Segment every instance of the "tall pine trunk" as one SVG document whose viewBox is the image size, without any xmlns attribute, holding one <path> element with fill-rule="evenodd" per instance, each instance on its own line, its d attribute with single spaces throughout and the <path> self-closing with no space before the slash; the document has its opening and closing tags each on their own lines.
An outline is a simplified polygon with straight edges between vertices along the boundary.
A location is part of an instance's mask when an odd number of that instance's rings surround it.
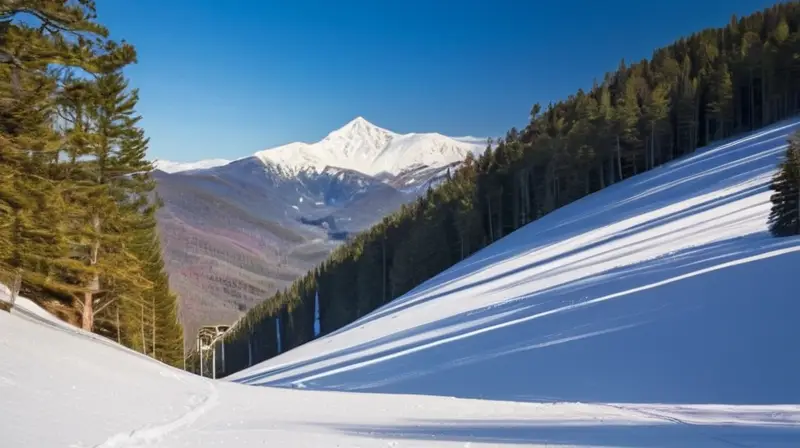
<svg viewBox="0 0 800 448">
<path fill-rule="evenodd" d="M 100 285 L 100 281 L 99 274 L 96 270 L 100 245 L 97 239 L 91 244 L 89 258 L 89 266 L 94 269 L 91 276 L 87 289 L 84 293 L 84 298 L 82 318 L 82 329 L 89 331 L 93 331 L 94 317 L 94 304 L 95 294 L 99 293 Z M 100 218 L 96 214 L 92 219 L 92 225 L 95 232 L 99 234 L 100 226 Z"/>
<path fill-rule="evenodd" d="M 156 318 L 155 303 L 153 303 L 151 312 L 152 318 L 152 328 L 151 353 L 151 357 L 156 358 Z"/>
<path fill-rule="evenodd" d="M 147 340 L 145 335 L 144 322 L 144 304 L 140 302 L 140 332 L 142 343 L 142 353 L 146 355 L 147 354 L 146 347 L 146 342 Z"/>
<path fill-rule="evenodd" d="M 749 119 L 750 123 L 750 129 L 751 131 L 755 129 L 755 125 L 754 121 L 755 115 L 754 109 L 755 101 L 753 84 L 754 84 L 753 72 L 753 68 L 751 66 L 749 69 L 749 85 L 748 87 L 750 99 L 749 103 L 749 109 L 750 115 Z"/>
<path fill-rule="evenodd" d="M 605 188 L 606 186 L 605 180 L 606 172 L 605 166 L 606 164 L 604 159 L 601 159 L 600 168 L 599 173 L 600 187 L 601 190 Z"/>
<path fill-rule="evenodd" d="M 491 203 L 491 195 L 487 193 L 487 195 L 488 218 L 490 242 L 494 242 L 494 233 L 492 220 L 493 220 L 492 214 Z"/>
<path fill-rule="evenodd" d="M 498 209 L 498 223 L 496 227 L 496 231 L 498 232 L 497 237 L 498 239 L 504 237 L 504 232 L 503 209 L 503 196 L 504 190 L 501 184 L 500 191 Z"/>
<path fill-rule="evenodd" d="M 624 180 L 623 179 L 622 171 L 621 156 L 620 138 L 617 134 L 616 141 L 617 162 L 618 174 L 618 180 L 620 181 Z"/>
<path fill-rule="evenodd" d="M 590 169 L 587 169 L 584 176 L 585 180 L 585 190 L 584 195 L 589 195 L 590 191 L 590 173 L 591 173 Z"/>
<path fill-rule="evenodd" d="M 655 167 L 655 158 L 656 152 L 655 148 L 656 146 L 655 129 L 656 123 L 654 122 L 651 127 L 651 145 L 650 149 L 651 153 L 651 169 Z"/>
<path fill-rule="evenodd" d="M 120 299 L 119 298 L 115 305 L 116 315 L 116 323 L 117 343 L 121 345 L 121 328 L 120 321 L 119 304 L 119 300 L 122 300 Z"/>
<path fill-rule="evenodd" d="M 385 228 L 382 241 L 382 277 L 383 275 L 382 282 L 382 303 L 385 304 L 387 300 L 386 297 L 387 288 L 386 255 L 386 239 Z"/>
<path fill-rule="evenodd" d="M 767 91 L 766 74 L 766 70 L 764 62 L 762 60 L 761 79 L 761 88 L 762 117 L 761 127 L 769 125 L 769 101 Z"/>
</svg>

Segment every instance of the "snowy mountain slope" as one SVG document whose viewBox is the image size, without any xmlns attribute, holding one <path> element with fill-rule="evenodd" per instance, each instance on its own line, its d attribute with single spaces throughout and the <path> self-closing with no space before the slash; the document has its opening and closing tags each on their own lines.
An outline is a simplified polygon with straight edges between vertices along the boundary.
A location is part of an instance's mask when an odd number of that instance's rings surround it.
<svg viewBox="0 0 800 448">
<path fill-rule="evenodd" d="M 229 379 L 246 384 L 524 401 L 557 400 L 599 402 L 759 405 L 800 404 L 800 360 L 795 354 L 800 331 L 796 318 L 800 313 L 795 276 L 800 262 L 800 238 L 774 239 L 767 232 L 771 176 L 785 148 L 788 133 L 800 127 L 797 120 L 773 127 L 735 141 L 710 147 L 580 200 L 522 228 L 350 326 L 236 374 Z"/>
<path fill-rule="evenodd" d="M 644 405 L 561 403 L 522 403 L 423 396 L 344 393 L 257 387 L 204 379 L 164 365 L 94 335 L 60 325 L 38 316 L 45 312 L 28 301 L 21 301 L 22 307 L 0 315 L 0 432 L 3 447 L 72 448 L 115 448 L 156 447 L 168 448 L 255 447 L 434 447 L 565 446 L 674 447 L 791 446 L 797 442 L 800 411 L 797 406 Z"/>
<path fill-rule="evenodd" d="M 478 137 L 472 136 L 461 136 L 459 137 L 451 137 L 452 139 L 463 142 L 468 143 L 480 145 L 485 149 L 487 143 L 487 138 Z"/>
<path fill-rule="evenodd" d="M 194 162 L 177 162 L 165 160 L 158 160 L 153 162 L 154 168 L 167 173 L 173 173 L 207 169 L 228 164 L 232 161 L 225 159 L 208 159 Z"/>
<path fill-rule="evenodd" d="M 254 155 L 268 165 L 275 165 L 277 169 L 291 176 L 303 171 L 320 172 L 327 167 L 343 168 L 374 176 L 384 172 L 394 175 L 413 167 L 440 167 L 464 160 L 468 153 L 476 154 L 484 150 L 485 146 L 469 140 L 473 137 L 458 140 L 435 133 L 412 134 L 398 134 L 376 126 L 361 117 L 357 117 L 338 130 L 332 132 L 322 140 L 313 144 L 301 143 L 294 143 L 258 152 Z"/>
</svg>

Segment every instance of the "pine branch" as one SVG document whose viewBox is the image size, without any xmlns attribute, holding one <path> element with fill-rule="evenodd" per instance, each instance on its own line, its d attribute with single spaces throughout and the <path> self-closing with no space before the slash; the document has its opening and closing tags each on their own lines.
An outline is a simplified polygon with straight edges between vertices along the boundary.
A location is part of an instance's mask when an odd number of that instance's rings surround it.
<svg viewBox="0 0 800 448">
<path fill-rule="evenodd" d="M 119 298 L 113 298 L 115 299 L 111 299 L 101 306 L 93 310 L 93 315 L 97 315 L 99 313 L 110 305 L 117 302 Z M 96 303 L 99 303 L 99 299 L 98 302 Z"/>
</svg>

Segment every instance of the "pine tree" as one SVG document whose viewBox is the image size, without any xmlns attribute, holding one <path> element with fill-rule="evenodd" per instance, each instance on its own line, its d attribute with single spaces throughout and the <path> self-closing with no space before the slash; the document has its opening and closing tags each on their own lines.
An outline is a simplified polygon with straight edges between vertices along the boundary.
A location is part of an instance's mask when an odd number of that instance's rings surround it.
<svg viewBox="0 0 800 448">
<path fill-rule="evenodd" d="M 357 312 L 359 316 L 363 316 L 371 311 L 379 305 L 381 300 L 383 283 L 382 246 L 382 240 L 378 238 L 373 238 L 368 242 L 364 242 L 363 251 L 357 262 Z M 372 230 L 378 232 L 383 231 L 380 227 Z"/>
<path fill-rule="evenodd" d="M 63 179 L 58 166 L 60 139 L 54 125 L 56 115 L 53 100 L 57 95 L 59 81 L 56 70 L 49 69 L 50 64 L 69 65 L 91 68 L 91 48 L 88 43 L 70 42 L 63 37 L 66 33 L 103 35 L 106 31 L 91 22 L 91 9 L 82 5 L 71 5 L 54 1 L 17 1 L 0 3 L 0 134 L 0 258 L 0 272 L 11 272 L 21 277 L 23 293 L 34 299 L 44 296 L 68 299 L 76 290 L 68 281 L 68 270 L 74 263 L 69 258 L 69 247 L 65 238 L 65 206 L 64 195 L 69 186 Z M 39 26 L 19 20 L 24 14 L 39 19 Z"/>
<path fill-rule="evenodd" d="M 709 103 L 708 110 L 709 115 L 715 119 L 716 123 L 716 131 L 714 137 L 716 139 L 727 137 L 731 129 L 734 120 L 733 113 L 733 86 L 730 72 L 727 64 L 723 63 L 716 68 L 713 74 L 710 87 L 710 95 L 711 99 Z"/>
<path fill-rule="evenodd" d="M 95 74 L 100 68 L 124 64 L 136 57 L 130 45 L 118 45 L 107 39 L 108 31 L 96 22 L 93 1 L 68 2 L 55 0 L 14 0 L 0 2 L 0 149 L 0 256 L 3 262 L 0 270 L 13 270 L 22 276 L 22 289 L 34 299 L 45 295 L 68 301 L 81 289 L 76 277 L 81 265 L 70 258 L 72 249 L 68 242 L 69 202 L 73 181 L 64 171 L 59 158 L 62 147 L 56 124 L 55 100 L 60 96 L 64 79 L 62 75 L 74 66 Z"/>
<path fill-rule="evenodd" d="M 178 308 L 177 296 L 171 292 L 162 256 L 155 215 L 157 210 L 162 205 L 160 200 L 149 198 L 148 203 L 135 205 L 140 211 L 140 221 L 136 224 L 131 244 L 131 251 L 142 268 L 143 277 L 148 281 L 146 287 L 131 288 L 129 284 L 117 291 L 117 300 L 124 311 L 122 322 L 118 323 L 117 330 L 127 345 L 171 365 L 176 366 L 182 363 L 183 351 L 183 330 L 177 314 Z M 150 174 L 138 174 L 145 179 Z"/>
<path fill-rule="evenodd" d="M 638 148 L 640 141 L 636 131 L 641 117 L 641 110 L 638 104 L 638 97 L 636 91 L 636 87 L 637 78 L 633 76 L 627 77 L 614 109 L 613 127 L 616 139 L 616 146 L 617 168 L 619 172 L 620 179 L 624 178 L 622 170 L 623 146 L 626 146 L 630 152 Z"/>
<path fill-rule="evenodd" d="M 646 137 L 649 141 L 648 147 L 649 153 L 647 160 L 649 160 L 649 168 L 654 167 L 656 158 L 659 153 L 657 148 L 660 137 L 661 129 L 668 117 L 669 109 L 670 105 L 669 100 L 669 87 L 665 84 L 659 84 L 651 91 L 646 99 L 644 106 L 644 117 L 647 123 L 647 129 L 650 134 Z"/>
<path fill-rule="evenodd" d="M 697 80 L 691 76 L 692 70 L 692 64 L 691 59 L 687 54 L 680 68 L 681 71 L 676 86 L 675 108 L 677 137 L 677 146 L 683 154 L 689 153 L 694 151 L 697 142 L 696 133 L 698 125 L 697 120 L 697 111 L 695 107 L 697 93 Z"/>
<path fill-rule="evenodd" d="M 69 148 L 74 170 L 72 176 L 79 181 L 72 195 L 72 218 L 77 224 L 72 230 L 77 245 L 75 256 L 86 267 L 81 275 L 83 294 L 75 298 L 82 311 L 82 327 L 87 330 L 94 329 L 94 316 L 117 299 L 120 291 L 127 289 L 137 290 L 148 287 L 150 282 L 144 278 L 140 264 L 130 250 L 131 241 L 141 212 L 140 208 L 144 200 L 137 174 L 148 168 L 143 158 L 144 152 L 140 144 L 132 143 L 139 140 L 136 125 L 139 120 L 135 110 L 138 95 L 136 91 L 128 92 L 126 80 L 118 70 L 101 75 L 95 82 L 75 84 L 85 101 L 74 104 L 77 119 L 72 122 L 68 134 L 72 143 Z"/>
<path fill-rule="evenodd" d="M 771 196 L 772 208 L 769 217 L 769 229 L 774 236 L 781 237 L 793 235 L 800 235 L 800 132 L 793 135 L 790 139 L 785 158 L 775 175 L 771 187 L 774 192 Z"/>
</svg>

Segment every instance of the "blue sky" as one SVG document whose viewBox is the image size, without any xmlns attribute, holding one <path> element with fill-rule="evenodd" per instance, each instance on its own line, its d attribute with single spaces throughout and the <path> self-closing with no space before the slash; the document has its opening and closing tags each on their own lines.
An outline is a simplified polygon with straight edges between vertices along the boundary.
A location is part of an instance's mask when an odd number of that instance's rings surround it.
<svg viewBox="0 0 800 448">
<path fill-rule="evenodd" d="M 97 1 L 99 20 L 110 28 L 113 37 L 136 45 L 140 62 L 127 70 L 132 86 L 140 88 L 142 123 L 151 139 L 150 157 L 186 161 L 208 158 L 235 158 L 292 141 L 316 141 L 358 115 L 398 133 L 437 131 L 447 135 L 500 136 L 512 126 L 523 127 L 533 103 L 559 100 L 617 67 L 620 59 L 635 60 L 650 56 L 654 49 L 708 26 L 724 26 L 732 14 L 744 15 L 771 5 L 773 0 L 682 0 L 660 1 L 634 0 L 379 0 L 239 0 L 235 1 L 145 0 L 128 1 Z"/>
</svg>

